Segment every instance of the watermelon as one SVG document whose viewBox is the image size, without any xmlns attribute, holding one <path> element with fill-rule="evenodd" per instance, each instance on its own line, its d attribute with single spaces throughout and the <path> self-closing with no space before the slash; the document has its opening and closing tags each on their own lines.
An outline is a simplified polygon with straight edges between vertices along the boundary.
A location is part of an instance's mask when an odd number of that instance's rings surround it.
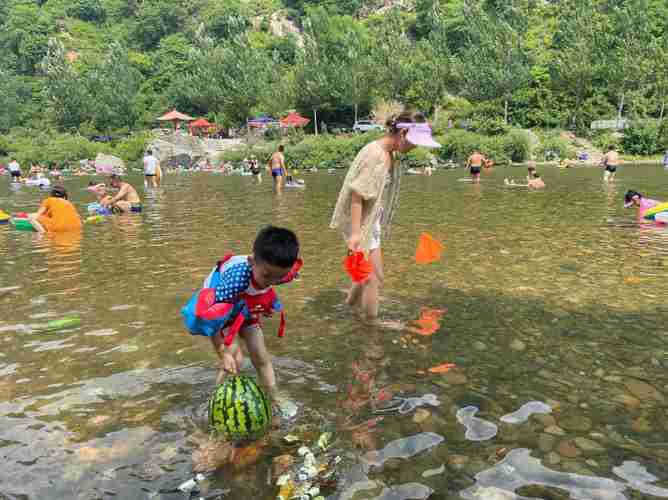
<svg viewBox="0 0 668 500">
<path fill-rule="evenodd" d="M 254 380 L 246 376 L 233 376 L 227 378 L 224 383 L 218 386 L 210 398 L 209 407 L 209 424 L 217 432 L 234 441 L 240 441 L 256 439 L 266 433 L 271 423 L 271 403 L 262 389 Z"/>
</svg>

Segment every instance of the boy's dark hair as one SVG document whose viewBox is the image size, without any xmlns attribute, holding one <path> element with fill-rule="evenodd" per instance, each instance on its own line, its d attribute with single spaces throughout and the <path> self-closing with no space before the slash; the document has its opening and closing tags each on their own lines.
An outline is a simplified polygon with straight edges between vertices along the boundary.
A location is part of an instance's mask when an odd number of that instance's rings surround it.
<svg viewBox="0 0 668 500">
<path fill-rule="evenodd" d="M 282 153 L 283 151 L 284 153 L 284 145 L 279 145 L 278 147 L 278 151 Z"/>
<path fill-rule="evenodd" d="M 253 253 L 255 258 L 259 261 L 279 267 L 286 268 L 291 268 L 299 256 L 299 243 L 296 234 L 288 229 L 271 226 L 267 226 L 261 230 L 255 240 L 253 247 Z"/>
<path fill-rule="evenodd" d="M 153 153 L 151 149 L 148 149 L 147 151 L 147 155 L 152 155 Z"/>
<path fill-rule="evenodd" d="M 122 179 L 120 175 L 116 174 L 112 174 L 110 177 L 110 180 L 115 180 L 122 181 Z"/>
<path fill-rule="evenodd" d="M 617 147 L 613 144 L 610 144 L 608 148 L 609 151 L 614 151 L 616 148 Z"/>
</svg>

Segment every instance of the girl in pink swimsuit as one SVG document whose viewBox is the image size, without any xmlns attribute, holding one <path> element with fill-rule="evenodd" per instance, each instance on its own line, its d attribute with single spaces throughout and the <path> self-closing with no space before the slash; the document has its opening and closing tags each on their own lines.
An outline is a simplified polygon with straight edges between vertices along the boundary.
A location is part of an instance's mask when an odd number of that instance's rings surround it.
<svg viewBox="0 0 668 500">
<path fill-rule="evenodd" d="M 625 195 L 624 207 L 629 208 L 635 206 L 639 207 L 639 218 L 642 220 L 644 217 L 645 212 L 661 203 L 659 201 L 643 197 L 642 194 L 632 190 L 629 190 Z"/>
</svg>

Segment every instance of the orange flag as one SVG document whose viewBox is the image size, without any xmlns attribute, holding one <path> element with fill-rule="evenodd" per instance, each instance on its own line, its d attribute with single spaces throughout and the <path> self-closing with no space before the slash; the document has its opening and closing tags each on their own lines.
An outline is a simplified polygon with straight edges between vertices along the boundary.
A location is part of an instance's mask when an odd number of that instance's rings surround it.
<svg viewBox="0 0 668 500">
<path fill-rule="evenodd" d="M 446 373 L 457 366 L 453 363 L 446 363 L 444 364 L 433 367 L 429 369 L 429 372 L 434 373 Z"/>
<path fill-rule="evenodd" d="M 432 335 L 438 331 L 440 327 L 440 320 L 445 312 L 444 310 L 433 309 L 429 308 L 422 308 L 420 319 L 416 320 L 413 322 L 418 327 L 410 327 L 408 330 L 419 335 L 426 336 Z"/>
<path fill-rule="evenodd" d="M 416 250 L 415 259 L 417 264 L 428 264 L 436 262 L 441 259 L 444 247 L 440 242 L 436 240 L 428 233 L 422 233 Z"/>
</svg>

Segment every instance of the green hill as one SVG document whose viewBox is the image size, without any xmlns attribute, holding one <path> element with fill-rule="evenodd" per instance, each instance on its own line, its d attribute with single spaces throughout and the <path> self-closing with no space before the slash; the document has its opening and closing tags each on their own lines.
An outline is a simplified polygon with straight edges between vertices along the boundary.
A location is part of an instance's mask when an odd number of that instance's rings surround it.
<svg viewBox="0 0 668 500">
<path fill-rule="evenodd" d="M 6 133 L 17 128 L 64 133 L 119 136 L 150 126 L 156 116 L 172 108 L 231 126 L 243 124 L 248 115 L 262 112 L 279 115 L 292 108 L 330 123 L 352 124 L 355 114 L 366 115 L 379 103 L 395 101 L 437 116 L 463 120 L 479 133 L 508 122 L 521 127 L 588 129 L 591 120 L 618 116 L 649 119 L 656 130 L 656 149 L 662 146 L 657 121 L 662 120 L 668 87 L 668 6 L 664 0 L 86 0 L 6 0 L 0 4 L 0 131 Z"/>
</svg>

